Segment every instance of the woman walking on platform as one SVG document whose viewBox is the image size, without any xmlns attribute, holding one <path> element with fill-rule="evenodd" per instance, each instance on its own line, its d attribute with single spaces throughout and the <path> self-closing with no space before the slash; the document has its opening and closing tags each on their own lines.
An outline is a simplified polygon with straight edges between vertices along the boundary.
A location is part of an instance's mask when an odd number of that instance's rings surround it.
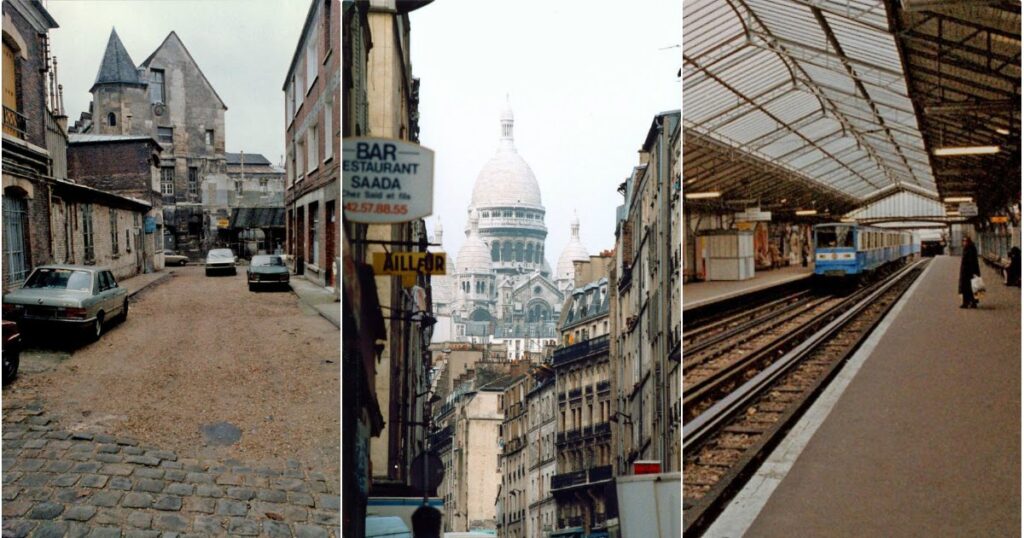
<svg viewBox="0 0 1024 538">
<path fill-rule="evenodd" d="M 977 308 L 978 302 L 974 296 L 971 281 L 974 276 L 981 276 L 980 271 L 977 250 L 972 240 L 968 237 L 963 237 L 963 249 L 959 277 L 959 292 L 963 298 L 960 308 Z"/>
</svg>

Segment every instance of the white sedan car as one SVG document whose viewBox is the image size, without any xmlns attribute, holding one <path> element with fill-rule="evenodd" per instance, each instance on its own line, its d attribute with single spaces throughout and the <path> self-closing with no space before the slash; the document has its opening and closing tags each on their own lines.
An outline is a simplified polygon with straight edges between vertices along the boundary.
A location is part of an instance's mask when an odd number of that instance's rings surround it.
<svg viewBox="0 0 1024 538">
<path fill-rule="evenodd" d="M 205 269 L 206 275 L 209 276 L 214 272 L 227 272 L 233 275 L 237 274 L 236 266 L 237 258 L 230 249 L 222 248 L 220 249 L 211 249 L 208 253 L 206 258 Z"/>
</svg>

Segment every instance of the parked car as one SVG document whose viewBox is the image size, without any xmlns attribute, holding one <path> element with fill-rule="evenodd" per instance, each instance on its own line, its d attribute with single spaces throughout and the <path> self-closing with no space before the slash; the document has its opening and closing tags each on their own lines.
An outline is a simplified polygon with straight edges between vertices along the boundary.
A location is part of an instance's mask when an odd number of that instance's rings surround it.
<svg viewBox="0 0 1024 538">
<path fill-rule="evenodd" d="M 238 259 L 230 249 L 222 248 L 220 249 L 213 249 L 208 252 L 206 259 L 206 267 L 205 272 L 208 277 L 214 272 L 228 272 L 233 275 L 238 274 L 235 265 Z"/>
<path fill-rule="evenodd" d="M 92 340 L 99 339 L 106 321 L 117 318 L 123 320 L 127 319 L 129 304 L 128 291 L 118 285 L 110 270 L 102 267 L 69 265 L 44 265 L 34 269 L 21 288 L 3 296 L 3 319 L 18 322 L 21 328 L 27 329 L 33 326 L 44 326 L 69 329 L 82 332 Z"/>
<path fill-rule="evenodd" d="M 289 282 L 289 271 L 280 255 L 257 255 L 252 257 L 247 273 L 248 286 L 250 291 L 254 291 L 256 286 L 283 286 L 287 287 Z"/>
<path fill-rule="evenodd" d="M 12 321 L 2 320 L 2 327 L 3 342 L 2 347 L 2 384 L 7 385 L 15 379 L 19 367 L 21 346 L 21 336 L 17 323 Z"/>
<path fill-rule="evenodd" d="M 185 266 L 188 262 L 188 257 L 180 254 L 177 254 L 170 250 L 165 250 L 164 255 L 165 265 L 169 266 L 174 265 Z"/>
</svg>

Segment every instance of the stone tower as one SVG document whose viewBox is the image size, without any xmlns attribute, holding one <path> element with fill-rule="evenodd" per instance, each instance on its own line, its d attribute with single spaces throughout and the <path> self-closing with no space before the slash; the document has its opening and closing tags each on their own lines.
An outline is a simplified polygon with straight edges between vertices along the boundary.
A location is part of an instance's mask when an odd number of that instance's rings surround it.
<svg viewBox="0 0 1024 538">
<path fill-rule="evenodd" d="M 90 91 L 93 97 L 93 132 L 97 134 L 108 134 L 121 135 L 132 134 L 133 127 L 137 132 L 139 122 L 145 122 L 148 116 L 148 105 L 146 95 L 148 85 L 141 71 L 137 69 L 115 30 L 112 29 L 96 79 Z"/>
</svg>

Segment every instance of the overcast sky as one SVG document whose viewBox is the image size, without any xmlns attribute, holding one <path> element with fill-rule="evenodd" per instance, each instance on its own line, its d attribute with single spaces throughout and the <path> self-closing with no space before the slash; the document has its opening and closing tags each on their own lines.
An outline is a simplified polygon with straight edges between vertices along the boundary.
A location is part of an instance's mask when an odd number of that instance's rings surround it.
<svg viewBox="0 0 1024 538">
<path fill-rule="evenodd" d="M 421 144 L 435 151 L 435 215 L 427 220 L 431 232 L 438 217 L 443 220 L 445 250 L 456 255 L 465 237 L 466 213 L 477 174 L 498 148 L 499 118 L 508 92 L 515 115 L 514 135 L 518 152 L 531 167 L 539 183 L 547 215 L 546 256 L 553 269 L 568 238 L 573 209 L 579 212 L 582 242 L 591 254 L 614 247 L 615 208 L 623 202 L 616 189 L 638 162 L 638 152 L 656 113 L 680 108 L 681 83 L 677 73 L 681 65 L 682 2 L 675 0 L 612 2 L 526 0 L 511 2 L 484 2 L 469 0 L 438 0 L 411 13 L 412 71 L 421 79 L 420 102 Z"/>
<path fill-rule="evenodd" d="M 227 152 L 261 153 L 276 165 L 284 152 L 284 98 L 282 88 L 311 0 L 166 0 L 162 1 L 78 0 L 45 0 L 45 6 L 61 27 L 50 32 L 52 54 L 58 58 L 59 79 L 64 88 L 65 109 L 71 124 L 87 109 L 92 96 L 88 92 L 94 81 L 112 28 L 116 31 L 137 66 L 157 48 L 171 31 L 176 32 L 228 108 L 225 114 Z"/>
</svg>

